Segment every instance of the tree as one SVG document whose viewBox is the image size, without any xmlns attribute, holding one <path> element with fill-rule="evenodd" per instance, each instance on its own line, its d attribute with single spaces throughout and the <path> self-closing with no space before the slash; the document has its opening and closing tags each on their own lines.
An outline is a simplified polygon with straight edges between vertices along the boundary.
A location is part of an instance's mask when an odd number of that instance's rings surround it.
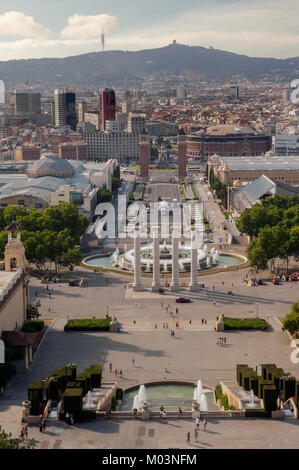
<svg viewBox="0 0 299 470">
<path fill-rule="evenodd" d="M 21 439 L 17 438 L 13 438 L 11 433 L 6 433 L 2 428 L 0 424 L 0 449 L 30 449 L 34 448 L 34 441 L 32 440 L 28 443 L 23 443 Z"/>
<path fill-rule="evenodd" d="M 247 253 L 250 264 L 256 271 L 262 270 L 266 270 L 268 265 L 268 260 L 265 252 L 261 246 L 260 245 L 257 239 L 254 239 L 249 246 L 247 250 Z"/>
<path fill-rule="evenodd" d="M 113 175 L 112 180 L 112 192 L 115 193 L 119 187 L 121 183 L 121 182 L 120 178 L 114 177 Z"/>
<path fill-rule="evenodd" d="M 282 328 L 284 331 L 287 330 L 292 334 L 296 333 L 299 329 L 299 300 L 292 305 L 292 309 L 291 313 L 287 316 L 283 322 L 283 324 Z"/>
<path fill-rule="evenodd" d="M 112 200 L 112 193 L 108 190 L 104 188 L 98 191 L 98 203 L 102 203 L 109 202 Z"/>
<path fill-rule="evenodd" d="M 70 248 L 65 252 L 63 254 L 61 260 L 62 265 L 66 267 L 71 271 L 73 271 L 75 267 L 76 266 L 80 264 L 82 260 L 82 256 L 79 248 L 70 249 Z"/>
</svg>

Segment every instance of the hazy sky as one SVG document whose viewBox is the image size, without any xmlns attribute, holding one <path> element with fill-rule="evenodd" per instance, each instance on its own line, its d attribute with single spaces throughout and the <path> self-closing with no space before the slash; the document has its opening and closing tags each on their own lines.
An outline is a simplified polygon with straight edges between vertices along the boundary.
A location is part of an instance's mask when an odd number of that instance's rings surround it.
<svg viewBox="0 0 299 470">
<path fill-rule="evenodd" d="M 0 60 L 43 57 L 60 57 L 100 50 L 100 37 L 103 27 L 106 34 L 106 49 L 138 50 L 165 46 L 175 39 L 182 44 L 209 46 L 252 56 L 285 58 L 299 55 L 299 0 L 137 0 L 110 0 L 109 2 L 101 0 L 11 0 L 0 4 Z"/>
</svg>

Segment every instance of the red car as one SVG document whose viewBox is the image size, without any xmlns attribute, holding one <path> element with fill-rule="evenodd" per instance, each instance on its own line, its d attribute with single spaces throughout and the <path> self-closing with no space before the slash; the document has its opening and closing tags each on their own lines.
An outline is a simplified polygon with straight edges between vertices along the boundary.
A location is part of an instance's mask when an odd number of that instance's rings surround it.
<svg viewBox="0 0 299 470">
<path fill-rule="evenodd" d="M 277 279 L 273 279 L 271 282 L 275 285 L 280 285 L 280 281 Z"/>
<path fill-rule="evenodd" d="M 184 298 L 177 298 L 176 301 L 178 303 L 191 303 L 192 301 L 190 299 Z"/>
<path fill-rule="evenodd" d="M 297 274 L 294 274 L 290 276 L 290 281 L 298 281 L 298 277 Z"/>
</svg>

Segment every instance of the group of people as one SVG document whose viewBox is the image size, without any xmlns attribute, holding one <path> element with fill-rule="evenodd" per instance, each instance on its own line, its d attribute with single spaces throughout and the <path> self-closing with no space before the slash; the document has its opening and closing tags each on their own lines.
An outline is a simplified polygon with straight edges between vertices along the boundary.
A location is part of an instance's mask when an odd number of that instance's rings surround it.
<svg viewBox="0 0 299 470">
<path fill-rule="evenodd" d="M 203 319 L 202 317 L 202 325 L 205 324 L 207 324 L 207 319 Z"/>
<path fill-rule="evenodd" d="M 120 368 L 120 370 L 116 369 L 114 371 L 114 375 L 117 376 L 123 377 L 123 372 Z M 113 372 L 112 363 L 110 363 L 109 366 L 110 373 L 112 373 Z"/>
<path fill-rule="evenodd" d="M 198 438 L 198 434 L 200 427 L 200 419 L 198 416 L 195 421 L 195 425 L 194 434 L 195 442 L 197 442 Z M 186 441 L 187 445 L 191 445 L 191 433 L 188 431 L 186 434 Z M 207 421 L 205 418 L 203 422 L 203 428 L 205 432 L 207 428 Z"/>
<path fill-rule="evenodd" d="M 111 418 L 110 417 L 112 413 L 112 411 L 111 407 L 109 407 L 105 409 L 104 415 L 105 419 Z"/>
<path fill-rule="evenodd" d="M 23 442 L 26 436 L 27 440 L 28 438 L 28 426 L 26 423 L 22 428 L 20 433 L 20 437 Z"/>
<path fill-rule="evenodd" d="M 167 418 L 167 414 L 163 406 L 161 406 L 160 409 L 160 416 L 164 422 Z"/>
<path fill-rule="evenodd" d="M 226 337 L 220 337 L 222 338 L 218 338 L 217 342 L 217 346 L 224 346 L 222 345 L 226 344 Z"/>
</svg>

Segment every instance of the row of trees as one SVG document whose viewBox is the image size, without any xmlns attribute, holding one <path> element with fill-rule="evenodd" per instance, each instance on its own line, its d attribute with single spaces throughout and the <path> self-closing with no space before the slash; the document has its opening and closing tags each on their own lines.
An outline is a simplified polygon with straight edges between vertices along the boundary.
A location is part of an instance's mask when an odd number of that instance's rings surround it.
<svg viewBox="0 0 299 470">
<path fill-rule="evenodd" d="M 4 255 L 5 246 L 7 242 L 7 232 L 3 229 L 14 220 L 23 227 L 21 238 L 24 244 L 27 259 L 29 263 L 34 264 L 39 271 L 44 269 L 46 263 L 50 262 L 54 263 L 56 272 L 62 266 L 66 267 L 73 270 L 76 265 L 80 263 L 82 259 L 80 250 L 77 246 L 88 225 L 88 219 L 80 214 L 76 206 L 72 203 L 62 203 L 58 206 L 51 206 L 43 211 L 32 209 L 30 210 L 20 206 L 9 206 L 5 208 L 0 208 L 0 257 Z"/>
<path fill-rule="evenodd" d="M 253 238 L 247 250 L 247 253 L 252 266 L 257 270 L 267 269 L 268 263 L 270 263 L 271 270 L 274 271 L 276 259 L 281 259 L 286 261 L 288 267 L 289 261 L 292 256 L 299 259 L 299 196 L 288 197 L 276 196 L 272 198 L 268 198 L 262 201 L 261 205 L 257 205 L 250 209 L 245 210 L 237 221 L 237 227 L 241 232 L 246 234 Z"/>
<path fill-rule="evenodd" d="M 227 185 L 222 183 L 215 177 L 213 169 L 211 169 L 210 172 L 210 178 L 209 182 L 211 189 L 215 190 L 217 197 L 221 200 L 224 207 L 226 208 L 227 206 L 227 197 L 228 187 Z"/>
</svg>

